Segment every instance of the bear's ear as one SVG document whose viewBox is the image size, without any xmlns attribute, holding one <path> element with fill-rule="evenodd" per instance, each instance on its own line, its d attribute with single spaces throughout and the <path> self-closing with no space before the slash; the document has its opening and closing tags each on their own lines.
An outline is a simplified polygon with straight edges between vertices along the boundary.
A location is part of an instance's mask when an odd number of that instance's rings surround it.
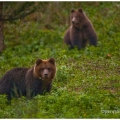
<svg viewBox="0 0 120 120">
<path fill-rule="evenodd" d="M 74 10 L 72 8 L 71 13 L 72 13 L 76 10 Z"/>
<path fill-rule="evenodd" d="M 82 13 L 83 12 L 82 8 L 79 8 L 78 11 Z"/>
<path fill-rule="evenodd" d="M 38 65 L 43 62 L 42 61 L 41 59 L 37 59 L 36 61 L 36 65 Z"/>
<path fill-rule="evenodd" d="M 55 65 L 55 61 L 54 58 L 50 58 L 48 61 L 54 65 Z"/>
</svg>

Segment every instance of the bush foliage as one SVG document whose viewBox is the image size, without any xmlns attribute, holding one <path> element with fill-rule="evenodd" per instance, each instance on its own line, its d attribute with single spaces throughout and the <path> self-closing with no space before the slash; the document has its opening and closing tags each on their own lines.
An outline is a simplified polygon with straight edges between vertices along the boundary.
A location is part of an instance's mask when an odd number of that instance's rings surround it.
<svg viewBox="0 0 120 120">
<path fill-rule="evenodd" d="M 17 99 L 16 98 L 12 99 L 10 106 L 6 102 L 6 95 L 0 95 L 0 118 L 120 118 L 120 37 L 119 33 L 120 19 L 120 3 L 114 2 L 73 2 L 65 3 L 61 2 L 57 3 L 51 2 L 41 2 L 39 11 L 29 16 L 23 20 L 16 21 L 16 24 L 10 23 L 6 23 L 4 28 L 5 42 L 6 48 L 2 54 L 0 54 L 0 77 L 2 77 L 6 71 L 12 68 L 17 67 L 30 67 L 35 64 L 36 58 L 47 59 L 51 57 L 55 58 L 57 66 L 57 73 L 53 83 L 53 87 L 51 93 L 44 96 L 37 95 L 37 96 L 30 100 L 29 100 L 24 97 Z M 80 7 L 82 7 L 90 19 L 92 21 L 98 36 L 98 47 L 89 46 L 89 44 L 86 48 L 79 51 L 77 48 L 70 50 L 68 48 L 63 42 L 63 37 L 66 29 L 69 25 L 68 20 L 70 9 L 76 9 Z"/>
</svg>

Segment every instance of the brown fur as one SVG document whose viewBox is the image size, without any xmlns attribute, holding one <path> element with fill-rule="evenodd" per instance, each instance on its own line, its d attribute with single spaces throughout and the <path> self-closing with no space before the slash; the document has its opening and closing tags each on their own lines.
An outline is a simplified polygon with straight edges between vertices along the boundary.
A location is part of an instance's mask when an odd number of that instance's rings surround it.
<svg viewBox="0 0 120 120">
<path fill-rule="evenodd" d="M 27 96 L 29 98 L 38 94 L 43 94 L 45 92 L 50 92 L 52 87 L 52 81 L 54 78 L 56 73 L 56 69 L 55 60 L 52 58 L 48 59 L 50 60 L 44 60 L 38 59 L 37 58 L 36 63 L 33 67 L 29 68 L 15 68 L 8 71 L 0 80 L 0 94 L 7 94 L 9 100 L 11 99 L 11 95 L 12 96 L 20 97 L 22 95 Z"/>
<path fill-rule="evenodd" d="M 90 45 L 98 46 L 97 45 L 97 36 L 93 26 L 91 22 L 85 14 L 82 9 L 77 9 L 79 10 L 71 10 L 71 16 L 70 14 L 71 21 L 71 25 L 67 30 L 64 37 L 64 41 L 68 46 L 69 44 L 70 48 L 74 48 L 76 46 L 79 48 L 77 49 L 85 48 L 88 42 L 90 43 Z"/>
</svg>

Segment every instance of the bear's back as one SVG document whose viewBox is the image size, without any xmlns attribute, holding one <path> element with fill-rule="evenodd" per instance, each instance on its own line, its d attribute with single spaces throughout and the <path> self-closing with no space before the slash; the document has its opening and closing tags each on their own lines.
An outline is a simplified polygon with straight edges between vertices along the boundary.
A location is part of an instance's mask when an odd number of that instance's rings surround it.
<svg viewBox="0 0 120 120">
<path fill-rule="evenodd" d="M 16 87 L 14 86 L 17 86 L 17 89 L 21 89 L 21 90 L 25 91 L 25 76 L 27 72 L 29 69 L 27 68 L 16 68 L 9 70 L 0 80 L 0 93 L 10 93 L 12 89 Z"/>
<path fill-rule="evenodd" d="M 18 68 L 14 68 L 6 72 L 6 73 L 0 80 L 1 83 L 3 79 L 8 81 L 9 80 L 14 81 L 12 80 L 17 81 L 19 79 L 23 80 L 21 79 L 25 78 L 25 76 L 27 72 L 29 69 L 28 68 L 24 68 L 16 67 Z"/>
</svg>

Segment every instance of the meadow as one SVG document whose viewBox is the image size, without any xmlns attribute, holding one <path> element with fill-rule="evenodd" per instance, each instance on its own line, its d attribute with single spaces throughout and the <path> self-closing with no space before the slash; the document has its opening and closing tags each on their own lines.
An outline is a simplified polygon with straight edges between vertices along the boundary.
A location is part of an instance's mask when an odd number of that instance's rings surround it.
<svg viewBox="0 0 120 120">
<path fill-rule="evenodd" d="M 53 7 L 54 1 L 50 6 L 49 2 L 45 4 L 41 3 L 45 7 L 41 7 L 39 12 L 37 12 L 27 17 L 23 20 L 18 20 L 13 23 L 6 22 L 4 28 L 5 43 L 6 49 L 0 55 L 0 78 L 9 70 L 15 67 L 30 67 L 34 65 L 37 58 L 46 59 L 51 57 L 55 58 L 57 67 L 57 71 L 56 76 L 53 82 L 53 86 L 52 90 L 50 94 L 42 95 L 38 95 L 29 101 L 26 97 L 17 98 L 13 98 L 9 106 L 6 102 L 7 100 L 5 95 L 0 95 L 0 118 L 120 118 L 120 27 L 120 2 L 74 2 L 64 3 L 60 2 L 57 6 Z M 89 44 L 85 49 L 79 50 L 77 48 L 70 50 L 68 48 L 63 42 L 64 33 L 70 24 L 68 21 L 68 17 L 70 13 L 71 8 L 77 9 L 81 6 L 85 12 L 92 22 L 95 28 L 96 32 L 98 36 L 98 47 L 89 46 Z M 49 5 L 47 10 L 46 6 Z M 41 15 L 41 17 L 37 16 Z"/>
</svg>

